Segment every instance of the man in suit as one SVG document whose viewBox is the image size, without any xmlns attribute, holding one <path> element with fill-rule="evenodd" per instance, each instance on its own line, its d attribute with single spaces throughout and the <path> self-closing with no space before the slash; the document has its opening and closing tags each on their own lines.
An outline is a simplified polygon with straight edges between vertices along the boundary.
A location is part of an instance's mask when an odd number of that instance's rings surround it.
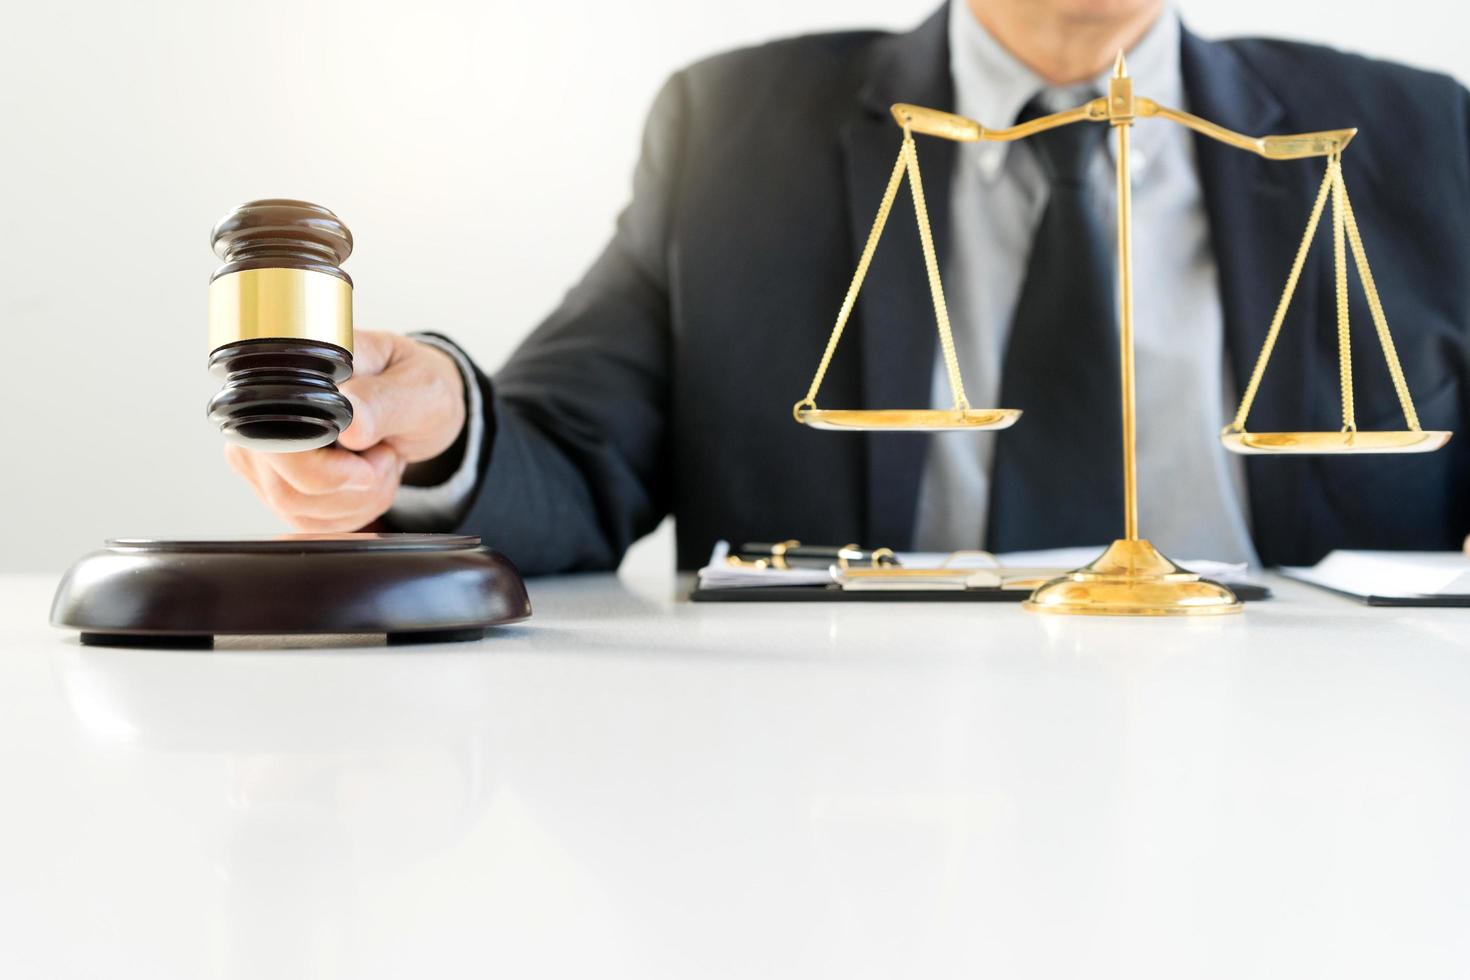
<svg viewBox="0 0 1470 980">
<path fill-rule="evenodd" d="M 1112 146 L 1106 125 L 1080 124 L 1014 144 L 962 144 L 919 136 L 921 168 L 971 404 L 1023 408 L 1022 421 L 1002 434 L 820 433 L 794 423 L 789 406 L 805 393 L 900 144 L 888 106 L 901 101 L 963 113 L 997 128 L 1103 94 L 1115 52 L 1126 48 L 1137 92 L 1251 135 L 1362 127 L 1343 159 L 1344 173 L 1423 427 L 1463 431 L 1470 413 L 1470 95 L 1451 78 L 1303 44 L 1266 40 L 1205 41 L 1188 32 L 1166 0 L 954 0 L 909 34 L 858 32 L 801 37 L 717 56 L 671 77 L 652 108 L 630 202 L 607 249 L 556 310 L 492 378 L 443 337 L 358 333 L 357 374 L 346 388 L 357 415 L 337 447 L 284 456 L 228 449 L 231 461 L 275 510 L 301 530 L 350 530 L 382 518 L 391 528 L 477 532 L 530 573 L 614 567 L 629 544 L 674 514 L 680 567 L 701 565 L 717 537 L 1002 550 L 1105 543 L 1121 533 Z M 1470 432 L 1435 454 L 1391 457 L 1231 457 L 1216 440 L 1252 370 L 1321 180 L 1323 161 L 1266 161 L 1155 118 L 1133 127 L 1140 492 L 1144 530 L 1168 554 L 1311 564 L 1333 547 L 1460 548 L 1470 530 Z M 904 191 L 818 400 L 828 407 L 949 406 L 915 223 Z M 1338 428 L 1335 284 L 1325 229 L 1305 268 L 1250 420 L 1254 430 Z M 1350 290 L 1360 428 L 1404 427 L 1361 289 Z"/>
</svg>

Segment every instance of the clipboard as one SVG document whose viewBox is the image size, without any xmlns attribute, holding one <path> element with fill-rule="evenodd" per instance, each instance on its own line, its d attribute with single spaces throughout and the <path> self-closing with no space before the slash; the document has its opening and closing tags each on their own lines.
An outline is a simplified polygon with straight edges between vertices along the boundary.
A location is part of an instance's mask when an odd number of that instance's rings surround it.
<svg viewBox="0 0 1470 980">
<path fill-rule="evenodd" d="M 821 586 L 754 586 L 736 589 L 703 589 L 696 587 L 688 595 L 689 601 L 717 603 L 808 602 L 983 602 L 1016 603 L 1024 601 L 1031 593 L 1029 589 L 943 589 L 925 590 L 911 589 L 886 591 L 874 590 L 846 590 L 835 584 Z M 1269 587 L 1254 582 L 1235 582 L 1227 585 L 1242 601 L 1259 601 L 1271 598 L 1272 594 Z"/>
<path fill-rule="evenodd" d="M 802 544 L 794 540 L 771 545 L 745 545 L 734 555 L 727 541 L 717 542 L 688 599 L 697 602 L 1022 602 L 1043 582 L 1064 574 L 1069 566 L 1060 564 L 1076 556 L 1059 552 L 1045 553 L 1058 564 L 1023 562 L 1006 566 L 992 553 L 981 551 L 959 551 L 921 555 L 897 554 L 886 548 L 865 551 L 855 544 L 834 548 L 805 548 L 806 552 L 826 558 L 798 569 L 786 561 Z M 1229 576 L 1221 582 L 1245 602 L 1271 598 L 1270 588 Z M 871 580 L 874 585 L 857 585 L 844 579 Z M 909 558 L 926 558 L 924 563 L 906 564 Z M 1034 560 L 1043 553 L 1027 553 Z"/>
</svg>

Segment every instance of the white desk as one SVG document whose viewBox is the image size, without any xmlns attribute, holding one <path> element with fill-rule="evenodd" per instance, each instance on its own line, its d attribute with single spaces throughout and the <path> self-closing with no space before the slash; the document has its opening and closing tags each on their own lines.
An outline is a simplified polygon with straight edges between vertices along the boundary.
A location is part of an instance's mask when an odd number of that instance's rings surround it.
<svg viewBox="0 0 1470 980">
<path fill-rule="evenodd" d="M 1161 622 L 1044 618 L 995 604 L 698 606 L 675 600 L 674 582 L 598 576 L 533 583 L 534 620 L 478 644 L 407 648 L 155 652 L 85 648 L 45 623 L 54 578 L 0 577 L 0 976 L 11 978 L 577 977 L 1026 978 L 1465 977 L 1470 961 L 1470 611 L 1371 609 L 1279 581 L 1279 598 L 1223 620 Z"/>
</svg>

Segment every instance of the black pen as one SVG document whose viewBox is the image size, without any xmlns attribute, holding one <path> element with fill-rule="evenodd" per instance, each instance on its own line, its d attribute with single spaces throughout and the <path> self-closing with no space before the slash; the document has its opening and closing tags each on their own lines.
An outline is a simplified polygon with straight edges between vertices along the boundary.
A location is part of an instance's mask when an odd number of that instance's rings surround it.
<svg viewBox="0 0 1470 980">
<path fill-rule="evenodd" d="M 764 559 L 769 561 L 773 567 L 826 567 L 833 564 L 866 563 L 875 565 L 899 564 L 893 552 L 889 548 L 864 549 L 855 544 L 838 546 L 816 545 L 806 545 L 794 539 L 782 542 L 772 543 L 744 543 L 739 550 L 739 556 L 744 559 Z"/>
</svg>

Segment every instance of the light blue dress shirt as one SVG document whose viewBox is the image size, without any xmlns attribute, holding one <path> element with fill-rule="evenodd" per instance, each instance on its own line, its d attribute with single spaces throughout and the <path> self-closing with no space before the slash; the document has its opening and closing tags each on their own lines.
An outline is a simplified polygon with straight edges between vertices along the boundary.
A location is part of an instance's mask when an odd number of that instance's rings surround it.
<svg viewBox="0 0 1470 980">
<path fill-rule="evenodd" d="M 1233 413 L 1224 354 L 1223 317 L 1204 201 L 1189 131 L 1159 119 L 1140 119 L 1134 127 L 1131 145 L 1140 530 L 1168 555 L 1254 562 L 1246 516 L 1243 466 L 1220 446 L 1217 433 Z M 975 407 L 1000 407 L 1000 368 L 1010 323 L 1026 271 L 1031 240 L 1046 203 L 1048 187 L 1031 148 L 1023 143 L 960 143 L 950 190 L 951 236 L 940 262 L 968 401 Z M 1040 92 L 1053 109 L 1071 108 L 1107 90 L 1108 71 L 1086 87 L 1052 89 L 984 30 L 963 0 L 950 3 L 951 70 L 958 112 L 995 128 L 1012 125 L 1023 106 Z M 926 550 L 978 549 L 984 541 L 991 464 L 998 433 L 953 433 L 932 435 L 918 502 L 915 547 Z M 1170 106 L 1186 108 L 1180 61 L 1181 25 L 1174 9 L 1168 9 L 1126 56 L 1136 92 Z M 1091 171 L 1110 242 L 1117 222 L 1112 137 L 1099 150 Z M 936 354 L 932 397 L 935 408 L 953 404 L 944 365 Z M 1119 405 L 1099 405 L 1098 412 L 1119 411 Z"/>
</svg>

